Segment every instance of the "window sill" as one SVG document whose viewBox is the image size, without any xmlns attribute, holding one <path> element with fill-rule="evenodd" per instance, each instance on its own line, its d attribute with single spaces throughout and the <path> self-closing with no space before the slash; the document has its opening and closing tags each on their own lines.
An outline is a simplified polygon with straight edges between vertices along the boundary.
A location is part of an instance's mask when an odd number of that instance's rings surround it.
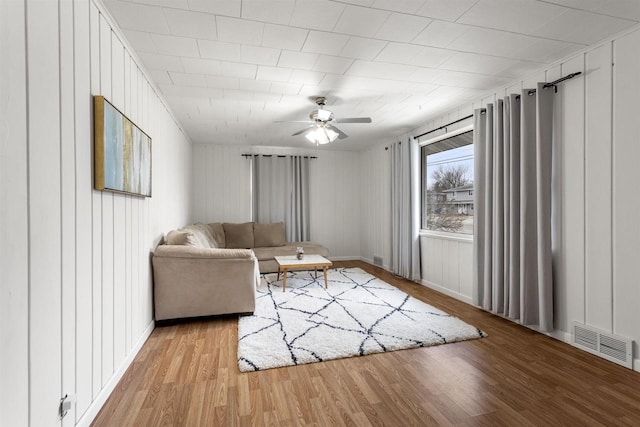
<svg viewBox="0 0 640 427">
<path fill-rule="evenodd" d="M 422 237 L 426 237 L 437 238 L 443 240 L 448 240 L 469 243 L 473 243 L 473 235 L 469 234 L 453 233 L 452 232 L 434 231 L 421 229 L 419 235 Z"/>
</svg>

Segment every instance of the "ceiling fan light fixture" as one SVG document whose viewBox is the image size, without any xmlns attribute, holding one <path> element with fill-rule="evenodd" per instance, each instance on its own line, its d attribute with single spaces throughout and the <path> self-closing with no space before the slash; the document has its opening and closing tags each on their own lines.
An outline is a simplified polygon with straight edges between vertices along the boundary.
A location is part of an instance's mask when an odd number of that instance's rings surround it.
<svg viewBox="0 0 640 427">
<path fill-rule="evenodd" d="M 308 132 L 305 136 L 309 141 L 318 145 L 322 145 L 327 144 L 336 140 L 339 136 L 337 132 L 332 129 L 322 126 L 318 126 L 318 127 Z"/>
</svg>

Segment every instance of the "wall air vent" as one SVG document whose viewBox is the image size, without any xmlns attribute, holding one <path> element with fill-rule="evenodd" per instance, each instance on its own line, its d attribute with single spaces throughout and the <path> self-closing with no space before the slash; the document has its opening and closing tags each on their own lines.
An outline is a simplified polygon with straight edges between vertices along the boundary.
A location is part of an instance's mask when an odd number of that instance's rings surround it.
<svg viewBox="0 0 640 427">
<path fill-rule="evenodd" d="M 374 265 L 381 267 L 383 266 L 383 261 L 382 257 L 374 255 L 373 257 L 373 261 Z"/>
<path fill-rule="evenodd" d="M 592 327 L 574 321 L 573 326 L 573 345 L 579 348 L 603 358 L 633 370 L 633 341 L 624 337 L 608 333 Z"/>
</svg>

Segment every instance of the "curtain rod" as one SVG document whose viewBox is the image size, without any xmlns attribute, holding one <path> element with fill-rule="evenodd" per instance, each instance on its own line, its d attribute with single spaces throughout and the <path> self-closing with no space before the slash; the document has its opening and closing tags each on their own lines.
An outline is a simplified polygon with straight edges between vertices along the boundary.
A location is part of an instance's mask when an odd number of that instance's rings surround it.
<svg viewBox="0 0 640 427">
<path fill-rule="evenodd" d="M 555 87 L 557 92 L 557 84 L 573 78 L 583 73 L 579 71 L 560 78 L 552 82 L 544 84 L 543 88 Z M 449 126 L 470 118 L 474 116 L 472 114 L 434 129 L 413 137 L 416 139 L 429 134 L 446 128 Z M 533 95 L 536 91 L 535 89 L 527 91 L 529 95 Z M 519 98 L 519 95 L 516 97 Z"/>
<path fill-rule="evenodd" d="M 280 155 L 262 154 L 241 154 L 241 156 L 249 158 L 250 157 L 259 156 L 268 157 L 272 157 L 274 156 L 282 158 L 289 156 L 287 155 Z M 312 159 L 317 159 L 317 157 L 315 156 L 300 156 L 300 157 Z M 292 155 L 290 156 L 294 156 L 296 155 Z"/>
<path fill-rule="evenodd" d="M 557 84 L 573 78 L 583 73 L 581 72 L 576 72 L 560 78 L 552 82 L 547 83 L 543 85 L 543 89 L 544 88 L 554 87 L 556 93 L 557 91 Z M 528 95 L 530 96 L 536 93 L 536 89 L 532 89 L 528 91 Z M 519 94 L 516 98 L 520 98 Z"/>
<path fill-rule="evenodd" d="M 413 137 L 416 139 L 429 134 L 437 131 L 443 129 L 447 128 L 447 127 L 457 123 L 468 119 L 473 117 L 473 114 L 467 116 L 449 123 L 447 124 L 421 134 Z"/>
</svg>

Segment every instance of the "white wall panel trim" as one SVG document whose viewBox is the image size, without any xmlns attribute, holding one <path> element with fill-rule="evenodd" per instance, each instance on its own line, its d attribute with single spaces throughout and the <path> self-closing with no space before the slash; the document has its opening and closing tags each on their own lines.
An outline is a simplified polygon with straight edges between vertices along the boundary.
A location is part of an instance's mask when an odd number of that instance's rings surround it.
<svg viewBox="0 0 640 427">
<path fill-rule="evenodd" d="M 181 132 L 186 139 L 191 143 L 191 141 L 188 135 L 184 130 L 175 116 L 173 112 L 169 107 L 161 92 L 150 76 L 136 52 L 129 43 L 120 29 L 115 20 L 111 15 L 101 0 L 91 0 L 99 10 L 101 15 L 105 17 L 114 34 L 123 45 L 136 64 L 153 91 L 169 114 L 175 125 Z"/>
<path fill-rule="evenodd" d="M 472 297 L 464 295 L 458 292 L 453 291 L 444 287 L 440 285 L 427 280 L 422 279 L 420 283 L 424 286 L 449 296 L 466 303 L 472 306 Z"/>
<path fill-rule="evenodd" d="M 99 393 L 95 398 L 87 410 L 78 421 L 76 425 L 89 427 L 94 419 L 125 373 L 153 331 L 156 324 L 152 321 L 146 328 L 130 352 Z"/>
</svg>

